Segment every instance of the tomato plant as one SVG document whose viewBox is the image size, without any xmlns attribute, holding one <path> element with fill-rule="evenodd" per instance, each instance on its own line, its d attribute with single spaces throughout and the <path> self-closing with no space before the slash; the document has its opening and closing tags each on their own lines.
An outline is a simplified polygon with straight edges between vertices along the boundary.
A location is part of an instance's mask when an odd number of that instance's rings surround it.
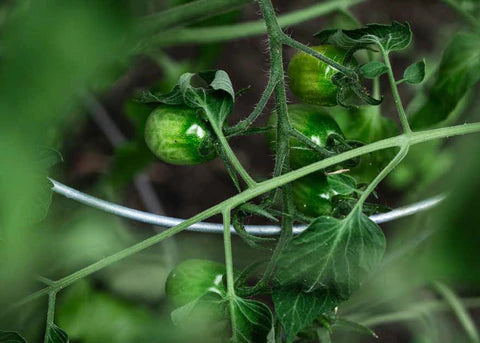
<svg viewBox="0 0 480 343">
<path fill-rule="evenodd" d="M 480 123 L 475 115 L 480 69 L 480 6 L 469 0 L 444 0 L 450 6 L 463 21 L 441 29 L 430 27 L 423 12 L 422 21 L 362 24 L 355 16 L 357 3 L 365 2 L 361 18 L 397 16 L 396 9 L 422 8 L 420 3 L 386 6 L 383 14 L 367 0 L 331 0 L 279 15 L 271 0 L 257 0 L 253 5 L 261 17 L 242 21 L 246 0 L 191 1 L 98 3 L 53 0 L 48 2 L 11 1 L 0 5 L 0 28 L 2 32 L 2 65 L 0 79 L 0 159 L 0 342 L 192 342 L 361 342 L 375 337 L 386 342 L 399 331 L 396 341 L 447 342 L 480 341 L 472 308 L 479 308 L 478 250 L 478 164 Z M 245 113 L 264 64 L 255 59 L 257 52 L 246 39 L 231 45 L 229 41 L 262 35 L 268 57 L 268 78 L 250 113 Z M 324 15 L 331 25 L 316 20 L 305 26 L 308 36 L 292 26 Z M 55 180 L 62 177 L 78 187 L 89 187 L 93 197 Z M 471 137 L 453 143 L 445 139 L 464 135 Z M 70 200 L 96 209 L 73 207 Z M 414 31 L 424 30 L 413 46 Z M 425 199 L 402 208 L 400 200 L 407 202 Z M 32 302 L 48 296 L 47 304 Z M 426 199 L 425 190 L 439 195 Z M 142 223 L 134 226 L 119 217 Z M 395 224 L 392 220 L 416 214 Z M 190 43 L 190 49 L 177 48 Z"/>
</svg>

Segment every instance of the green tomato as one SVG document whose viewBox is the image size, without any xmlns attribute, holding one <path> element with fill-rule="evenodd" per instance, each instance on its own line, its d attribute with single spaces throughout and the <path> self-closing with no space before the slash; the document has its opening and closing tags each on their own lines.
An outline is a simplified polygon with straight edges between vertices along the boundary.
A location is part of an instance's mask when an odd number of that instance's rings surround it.
<svg viewBox="0 0 480 343">
<path fill-rule="evenodd" d="M 337 95 L 338 87 L 332 83 L 331 77 L 339 71 L 314 57 L 303 52 L 298 52 L 292 58 L 289 63 L 288 68 L 289 86 L 294 95 L 305 103 L 326 106 L 332 106 L 337 105 Z M 357 61 L 353 59 L 349 62 L 345 64 L 346 51 L 334 46 L 326 45 L 321 46 L 314 46 L 312 49 L 342 65 L 353 66 L 357 65 Z"/>
<path fill-rule="evenodd" d="M 398 127 L 394 121 L 381 115 L 375 107 L 369 107 L 361 109 L 348 109 L 341 107 L 336 107 L 329 110 L 330 115 L 335 118 L 348 140 L 356 140 L 368 144 L 376 141 L 394 136 L 398 133 Z M 370 183 L 395 155 L 395 149 L 386 149 L 362 156 L 358 166 L 352 168 L 350 175 L 355 177 L 358 183 Z"/>
<path fill-rule="evenodd" d="M 166 282 L 166 295 L 175 307 L 180 307 L 208 293 L 215 293 L 222 296 L 227 292 L 224 283 L 224 278 L 226 270 L 224 265 L 206 260 L 195 259 L 191 259 L 183 262 L 176 266 L 170 273 Z"/>
<path fill-rule="evenodd" d="M 195 109 L 184 106 L 161 105 L 154 110 L 149 116 L 145 125 L 145 140 L 147 145 L 154 154 L 160 159 L 165 162 L 176 165 L 193 165 L 202 163 L 210 160 L 216 157 L 216 153 L 211 142 L 211 132 L 208 125 L 200 116 Z"/>
<path fill-rule="evenodd" d="M 332 210 L 332 197 L 336 195 L 328 184 L 326 176 L 322 173 L 315 173 L 297 180 L 292 183 L 292 196 L 294 204 L 297 210 L 307 216 L 316 217 L 323 215 L 329 215 Z"/>
<path fill-rule="evenodd" d="M 321 147 L 329 149 L 334 143 L 330 136 L 334 134 L 343 137 L 343 133 L 334 119 L 323 109 L 317 106 L 301 104 L 288 105 L 289 119 L 291 126 L 307 137 L 313 142 Z M 318 153 L 309 148 L 303 143 L 294 138 L 290 138 L 290 154 L 291 168 L 296 169 L 318 161 L 321 159 Z M 277 117 L 274 111 L 269 119 L 268 125 L 275 127 L 267 132 L 267 136 L 272 150 L 275 151 L 276 131 L 275 129 Z"/>
</svg>

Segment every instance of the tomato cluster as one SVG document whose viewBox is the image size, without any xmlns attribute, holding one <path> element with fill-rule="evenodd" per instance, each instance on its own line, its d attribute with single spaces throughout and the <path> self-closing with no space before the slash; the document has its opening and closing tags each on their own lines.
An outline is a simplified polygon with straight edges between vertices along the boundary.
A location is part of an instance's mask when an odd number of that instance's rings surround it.
<svg viewBox="0 0 480 343">
<path fill-rule="evenodd" d="M 349 142 L 358 141 L 367 143 L 393 135 L 396 131 L 395 124 L 379 115 L 378 111 L 357 109 L 351 110 L 337 105 L 338 86 L 331 79 L 338 71 L 326 63 L 303 52 L 299 52 L 292 57 L 288 66 L 288 78 L 290 90 L 303 103 L 288 105 L 288 111 L 290 126 L 303 140 L 294 135 L 289 139 L 291 169 L 297 169 L 352 148 Z M 217 156 L 215 145 L 215 136 L 209 123 L 202 115 L 200 110 L 191 108 L 185 105 L 168 105 L 162 104 L 151 113 L 146 123 L 145 138 L 147 145 L 160 160 L 175 165 L 194 165 L 211 160 Z M 337 195 L 328 184 L 326 176 L 322 171 L 303 178 L 292 183 L 292 193 L 295 206 L 300 213 L 312 217 L 331 214 L 333 207 L 332 202 Z M 374 155 L 364 157 L 354 165 L 335 166 L 337 169 L 350 168 L 349 175 L 356 177 L 359 183 L 368 183 L 389 158 L 385 153 L 378 153 Z M 313 47 L 312 49 L 340 64 L 353 68 L 358 64 L 353 57 L 347 57 L 347 52 L 336 47 L 327 45 Z M 277 115 L 274 110 L 269 119 L 266 134 L 271 149 L 275 152 Z"/>
</svg>

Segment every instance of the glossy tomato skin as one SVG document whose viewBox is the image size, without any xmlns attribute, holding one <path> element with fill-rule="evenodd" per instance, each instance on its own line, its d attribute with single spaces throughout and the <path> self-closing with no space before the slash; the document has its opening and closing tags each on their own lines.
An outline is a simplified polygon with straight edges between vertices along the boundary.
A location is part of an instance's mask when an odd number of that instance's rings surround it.
<svg viewBox="0 0 480 343">
<path fill-rule="evenodd" d="M 323 173 L 319 172 L 302 178 L 292 183 L 292 196 L 295 207 L 298 211 L 307 216 L 316 217 L 330 214 L 332 210 L 332 198 L 335 194 L 332 190 L 327 181 L 326 177 Z"/>
<path fill-rule="evenodd" d="M 325 106 L 333 106 L 337 105 L 337 96 L 338 87 L 333 84 L 331 80 L 332 76 L 339 71 L 314 57 L 303 52 L 298 52 L 291 59 L 288 66 L 289 88 L 301 101 L 310 104 Z M 331 45 L 323 45 L 321 46 L 313 46 L 312 49 L 342 65 L 345 64 L 346 51 Z M 346 66 L 355 66 L 357 63 L 353 58 Z"/>
<path fill-rule="evenodd" d="M 332 143 L 331 134 L 337 134 L 343 137 L 343 133 L 336 122 L 325 110 L 318 106 L 301 104 L 288 105 L 289 119 L 291 126 L 310 139 L 311 141 L 324 148 L 330 148 Z M 320 160 L 318 153 L 310 149 L 303 143 L 294 138 L 290 138 L 290 159 L 292 169 L 297 169 Z M 267 124 L 273 128 L 266 134 L 271 148 L 275 151 L 276 132 L 275 128 L 276 124 L 276 113 L 273 112 Z"/>
<path fill-rule="evenodd" d="M 210 292 L 224 295 L 226 292 L 224 281 L 226 271 L 224 265 L 207 260 L 195 259 L 189 259 L 176 266 L 170 273 L 166 282 L 166 293 L 168 298 L 175 307 L 180 307 Z"/>
<path fill-rule="evenodd" d="M 201 143 L 208 142 L 212 134 L 208 124 L 200 116 L 195 109 L 184 106 L 161 105 L 154 110 L 148 117 L 145 127 L 145 141 L 152 152 L 160 159 L 165 162 L 176 165 L 193 165 L 202 163 L 217 157 L 212 143 L 206 143 L 203 147 Z"/>
</svg>

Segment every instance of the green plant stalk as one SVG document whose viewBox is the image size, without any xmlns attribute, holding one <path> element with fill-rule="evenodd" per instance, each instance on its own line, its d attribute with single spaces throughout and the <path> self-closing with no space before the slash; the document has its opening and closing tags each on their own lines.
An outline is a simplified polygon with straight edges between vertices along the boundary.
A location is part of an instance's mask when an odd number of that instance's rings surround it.
<svg viewBox="0 0 480 343">
<path fill-rule="evenodd" d="M 140 32 L 144 32 L 145 34 L 170 28 L 175 26 L 184 25 L 203 20 L 214 15 L 218 15 L 248 4 L 251 0 L 198 0 L 192 2 L 170 8 L 155 14 L 150 15 L 140 19 L 137 25 Z"/>
<path fill-rule="evenodd" d="M 432 140 L 467 134 L 480 133 L 480 123 L 472 123 L 436 129 L 413 132 L 408 135 L 404 134 L 378 141 L 334 156 L 257 184 L 253 187 L 246 190 L 186 220 L 180 224 L 114 254 L 106 257 L 80 270 L 54 282 L 54 286 L 49 286 L 35 292 L 13 305 L 9 310 L 16 308 L 47 294 L 51 291 L 58 291 L 70 285 L 76 281 L 92 274 L 112 264 L 146 249 L 182 231 L 192 225 L 222 212 L 227 208 L 233 209 L 242 204 L 272 190 L 310 174 L 351 159 L 357 157 L 380 150 L 396 147 L 409 146 Z"/>
<path fill-rule="evenodd" d="M 216 125 L 215 125 L 213 120 L 210 120 L 213 129 L 225 154 L 232 166 L 233 166 L 240 176 L 245 182 L 249 188 L 255 187 L 256 183 L 253 179 L 243 167 L 233 151 L 230 146 L 224 134 L 222 129 Z M 214 117 L 210 113 L 206 112 L 208 117 Z"/>
<path fill-rule="evenodd" d="M 237 123 L 235 126 L 225 129 L 227 135 L 233 134 L 232 135 L 240 133 L 248 129 L 258 117 L 261 114 L 273 93 L 274 90 L 278 82 L 278 75 L 272 74 L 269 78 L 268 82 L 262 95 L 251 114 L 245 119 Z"/>
<path fill-rule="evenodd" d="M 443 0 L 443 1 L 457 11 L 457 13 L 461 15 L 465 21 L 471 25 L 474 28 L 479 31 L 480 31 L 480 21 L 469 13 L 464 10 L 459 4 L 452 0 Z"/>
<path fill-rule="evenodd" d="M 235 317 L 236 313 L 235 308 L 235 285 L 233 267 L 233 260 L 231 238 L 230 226 L 231 222 L 231 208 L 226 208 L 222 211 L 222 215 L 224 227 L 224 250 L 226 270 L 227 284 L 227 297 L 229 304 L 230 320 L 232 327 L 232 332 L 234 333 L 238 331 L 235 328 L 237 321 Z"/>
<path fill-rule="evenodd" d="M 223 222 L 224 226 L 224 240 L 225 262 L 226 266 L 227 286 L 227 296 L 231 301 L 235 297 L 234 278 L 233 267 L 233 263 L 230 226 L 231 222 L 231 208 L 227 208 L 222 211 Z"/>
<path fill-rule="evenodd" d="M 192 28 L 176 29 L 158 34 L 148 39 L 148 43 L 157 47 L 162 47 L 193 43 L 195 44 L 228 41 L 262 34 L 266 32 L 266 27 L 263 19 L 250 22 L 202 28 Z M 332 12 L 341 8 L 349 7 L 367 0 L 331 0 L 318 4 L 277 17 L 280 27 L 289 27 L 315 18 Z"/>
<path fill-rule="evenodd" d="M 381 45 L 378 45 L 381 51 L 385 64 L 387 67 L 387 73 L 390 84 L 392 91 L 393 98 L 399 114 L 400 120 L 402 126 L 403 132 L 408 134 L 412 131 L 408 122 L 408 119 L 403 106 L 401 98 L 399 94 L 398 89 L 393 72 L 388 53 L 385 51 Z"/>
<path fill-rule="evenodd" d="M 50 329 L 54 322 L 55 307 L 56 301 L 56 291 L 53 290 L 49 292 L 48 308 L 47 313 L 46 325 L 44 341 L 46 343 L 48 342 L 48 337 Z"/>
<path fill-rule="evenodd" d="M 290 46 L 298 50 L 305 52 L 305 53 L 314 57 L 331 66 L 336 69 L 340 72 L 350 77 L 356 76 L 354 70 L 347 67 L 327 57 L 305 45 L 299 42 L 287 35 L 283 33 L 282 38 L 283 44 Z"/>
<path fill-rule="evenodd" d="M 278 80 L 274 90 L 275 96 L 277 116 L 276 149 L 276 157 L 274 171 L 274 177 L 281 175 L 290 170 L 290 165 L 289 146 L 291 126 L 289 120 L 285 87 L 282 50 L 284 34 L 277 20 L 274 9 L 270 0 L 260 0 L 258 1 L 267 29 L 267 34 L 269 41 L 269 45 L 271 72 Z M 281 253 L 293 236 L 293 218 L 294 209 L 291 186 L 290 184 L 285 184 L 282 188 L 282 210 L 286 214 L 282 216 L 281 229 L 281 233 L 271 258 L 267 264 L 265 272 L 255 289 L 263 287 L 269 281 L 273 274 Z"/>
<path fill-rule="evenodd" d="M 400 147 L 400 151 L 396 155 L 389 163 L 375 178 L 367 187 L 362 193 L 355 207 L 356 208 L 363 206 L 368 197 L 375 189 L 380 183 L 404 158 L 407 155 L 409 148 L 408 144 Z"/>
<path fill-rule="evenodd" d="M 480 337 L 478 332 L 472 319 L 469 315 L 464 305 L 451 289 L 444 284 L 439 282 L 434 282 L 433 286 L 435 289 L 445 300 L 451 307 L 454 312 L 468 335 L 472 343 L 480 343 Z"/>
<path fill-rule="evenodd" d="M 362 319 L 360 315 L 346 317 L 350 320 L 358 322 L 363 325 L 367 326 L 374 326 L 398 322 L 404 321 L 415 320 L 427 313 L 439 311 L 447 311 L 451 308 L 450 305 L 442 301 L 429 301 L 413 305 L 410 309 L 396 312 L 372 316 Z M 475 308 L 480 307 L 480 297 L 474 298 L 466 298 L 462 299 L 462 305 L 467 308 Z"/>
</svg>

